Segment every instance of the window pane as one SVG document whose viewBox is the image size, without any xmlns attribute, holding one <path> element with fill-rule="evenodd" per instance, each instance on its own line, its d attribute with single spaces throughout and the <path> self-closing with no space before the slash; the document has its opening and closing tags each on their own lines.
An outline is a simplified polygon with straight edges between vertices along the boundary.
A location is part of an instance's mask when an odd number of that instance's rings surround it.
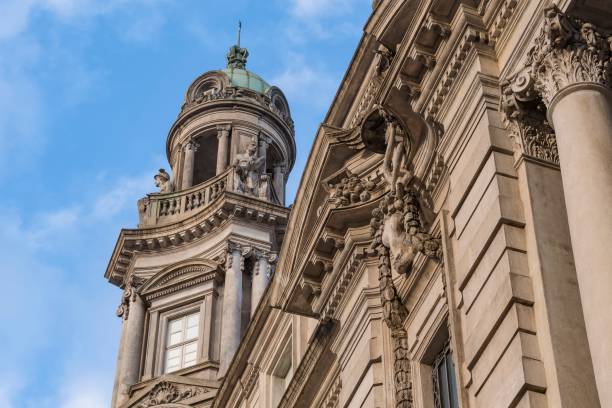
<svg viewBox="0 0 612 408">
<path fill-rule="evenodd" d="M 187 317 L 187 326 L 188 328 L 193 327 L 197 327 L 199 322 L 199 314 L 194 314 Z"/>
<path fill-rule="evenodd" d="M 166 350 L 166 357 L 165 372 L 167 373 L 176 370 L 180 368 L 181 354 L 180 348 L 170 349 Z"/>
<path fill-rule="evenodd" d="M 187 367 L 191 366 L 195 364 L 197 359 L 197 342 L 193 342 L 188 344 L 184 346 L 184 362 L 183 367 Z"/>
<path fill-rule="evenodd" d="M 186 331 L 185 338 L 185 340 L 190 340 L 198 337 L 198 326 L 194 326 L 196 327 L 188 327 Z"/>
<path fill-rule="evenodd" d="M 183 339 L 183 318 L 179 319 L 173 320 L 169 322 L 168 333 L 168 342 L 167 346 L 171 346 L 180 343 Z"/>
<path fill-rule="evenodd" d="M 168 346 L 172 346 L 177 344 L 181 342 L 182 340 L 182 332 L 177 332 L 179 333 L 171 333 L 168 342 Z"/>
</svg>

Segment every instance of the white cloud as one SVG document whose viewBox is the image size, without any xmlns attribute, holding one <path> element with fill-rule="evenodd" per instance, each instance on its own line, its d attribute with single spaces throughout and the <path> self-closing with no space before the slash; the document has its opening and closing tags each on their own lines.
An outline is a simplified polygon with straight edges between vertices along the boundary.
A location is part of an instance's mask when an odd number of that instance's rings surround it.
<svg viewBox="0 0 612 408">
<path fill-rule="evenodd" d="M 291 0 L 292 6 L 292 13 L 298 17 L 303 18 L 310 18 L 326 16 L 344 12 L 355 6 L 358 0 Z"/>
<path fill-rule="evenodd" d="M 293 53 L 288 60 L 290 61 L 283 71 L 269 81 L 283 90 L 289 100 L 290 105 L 295 102 L 311 104 L 318 109 L 325 109 L 331 101 L 339 83 L 338 78 L 321 68 L 317 68 L 305 62 L 304 56 Z"/>
<path fill-rule="evenodd" d="M 59 408 L 107 408 L 111 402 L 107 400 L 109 390 L 101 388 L 107 386 L 106 381 L 102 382 L 98 380 L 90 379 L 74 378 L 62 389 L 60 399 Z"/>
<path fill-rule="evenodd" d="M 115 215 L 125 209 L 126 205 L 132 205 L 135 212 L 137 199 L 144 197 L 145 193 L 151 191 L 153 187 L 153 174 L 144 175 L 132 177 L 121 177 L 112 188 L 97 198 L 93 204 L 93 215 L 97 218 L 104 219 Z"/>
</svg>

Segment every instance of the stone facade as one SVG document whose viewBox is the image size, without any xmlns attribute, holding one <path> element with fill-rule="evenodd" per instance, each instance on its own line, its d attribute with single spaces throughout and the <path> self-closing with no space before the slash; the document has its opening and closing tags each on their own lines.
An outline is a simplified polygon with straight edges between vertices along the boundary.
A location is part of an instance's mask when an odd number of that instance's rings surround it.
<svg viewBox="0 0 612 408">
<path fill-rule="evenodd" d="M 421 408 L 460 407 L 612 407 L 612 263 L 607 252 L 612 236 L 612 1 L 462 0 L 381 0 L 372 2 L 372 11 L 352 62 L 316 138 L 291 212 L 284 207 L 284 179 L 294 160 L 293 129 L 287 103 L 278 87 L 260 91 L 232 86 L 230 74 L 213 71 L 195 80 L 168 139 L 168 156 L 174 178 L 163 170 L 154 178 L 161 191 L 139 201 L 140 227 L 122 232 L 105 276 L 124 291 L 118 311 L 123 323 L 113 407 L 417 407 Z M 200 310 L 197 364 L 164 374 L 165 331 L 169 320 Z M 198 165 L 198 150 L 215 145 L 217 160 L 211 177 Z M 236 46 L 228 57 L 243 69 L 247 51 Z M 208 132 L 218 132 L 214 142 L 201 136 Z M 249 119 L 255 110 L 264 120 Z"/>
</svg>

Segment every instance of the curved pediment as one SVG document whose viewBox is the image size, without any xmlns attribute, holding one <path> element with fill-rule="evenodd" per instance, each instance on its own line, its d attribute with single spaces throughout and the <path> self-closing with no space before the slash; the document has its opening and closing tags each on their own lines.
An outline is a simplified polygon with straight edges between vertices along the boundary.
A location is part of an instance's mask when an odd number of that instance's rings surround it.
<svg viewBox="0 0 612 408">
<path fill-rule="evenodd" d="M 141 289 L 142 295 L 149 299 L 166 295 L 178 290 L 210 280 L 215 279 L 220 271 L 218 263 L 209 260 L 199 259 L 191 259 L 170 266 L 162 270 L 145 282 Z"/>
</svg>

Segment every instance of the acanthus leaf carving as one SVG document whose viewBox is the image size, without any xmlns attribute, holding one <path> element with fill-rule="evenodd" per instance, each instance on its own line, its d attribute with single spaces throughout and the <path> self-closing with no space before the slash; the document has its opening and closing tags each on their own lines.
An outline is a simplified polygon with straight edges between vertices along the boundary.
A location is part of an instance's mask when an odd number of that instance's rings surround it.
<svg viewBox="0 0 612 408">
<path fill-rule="evenodd" d="M 605 86 L 610 86 L 611 68 L 611 57 L 612 35 L 599 29 L 594 25 L 564 13 L 555 6 L 545 9 L 544 24 L 541 31 L 529 53 L 526 65 L 531 68 L 531 74 L 534 79 L 534 87 L 541 95 L 544 103 L 549 106 L 553 99 L 561 90 L 570 85 L 581 83 L 593 83 Z"/>
</svg>

